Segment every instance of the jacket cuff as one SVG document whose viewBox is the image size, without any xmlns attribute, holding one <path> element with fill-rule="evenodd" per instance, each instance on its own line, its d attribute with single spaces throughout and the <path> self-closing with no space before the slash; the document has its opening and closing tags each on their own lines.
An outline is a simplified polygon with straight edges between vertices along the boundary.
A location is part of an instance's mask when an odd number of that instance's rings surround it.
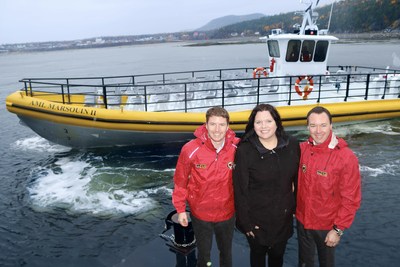
<svg viewBox="0 0 400 267">
<path fill-rule="evenodd" d="M 177 213 L 182 213 L 186 211 L 186 207 L 178 207 L 180 208 L 176 208 Z"/>
</svg>

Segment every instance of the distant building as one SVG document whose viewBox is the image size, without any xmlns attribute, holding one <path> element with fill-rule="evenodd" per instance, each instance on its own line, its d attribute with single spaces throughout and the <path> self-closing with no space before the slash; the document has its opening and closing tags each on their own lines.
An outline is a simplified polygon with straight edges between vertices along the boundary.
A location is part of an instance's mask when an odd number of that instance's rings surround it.
<svg viewBox="0 0 400 267">
<path fill-rule="evenodd" d="M 94 43 L 97 44 L 104 44 L 105 42 L 106 41 L 101 38 L 96 38 Z"/>
</svg>

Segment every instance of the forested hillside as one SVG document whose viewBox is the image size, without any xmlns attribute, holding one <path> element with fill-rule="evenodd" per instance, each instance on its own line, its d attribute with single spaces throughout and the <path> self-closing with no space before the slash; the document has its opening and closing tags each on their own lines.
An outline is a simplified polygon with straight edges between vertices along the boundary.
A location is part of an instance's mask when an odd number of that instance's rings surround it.
<svg viewBox="0 0 400 267">
<path fill-rule="evenodd" d="M 400 0 L 342 0 L 334 3 L 329 31 L 332 33 L 358 33 L 388 31 L 400 31 Z M 288 13 L 271 16 L 267 16 L 262 18 L 230 25 L 208 33 L 208 35 L 211 39 L 222 38 L 227 38 L 235 34 L 250 35 L 257 33 L 261 35 L 265 35 L 269 34 L 271 29 L 276 28 L 281 28 L 287 32 L 292 32 L 295 24 L 301 24 L 302 20 L 302 16 L 297 11 Z M 317 23 L 320 29 L 326 29 L 328 25 L 331 8 L 331 4 L 314 9 L 318 14 L 318 18 Z"/>
</svg>

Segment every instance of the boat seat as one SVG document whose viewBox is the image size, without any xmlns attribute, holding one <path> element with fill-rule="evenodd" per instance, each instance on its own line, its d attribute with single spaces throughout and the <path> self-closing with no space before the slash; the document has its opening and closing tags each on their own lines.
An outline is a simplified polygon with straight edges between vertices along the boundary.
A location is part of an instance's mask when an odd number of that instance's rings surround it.
<svg viewBox="0 0 400 267">
<path fill-rule="evenodd" d="M 167 102 L 169 100 L 170 94 L 169 94 L 165 93 L 167 94 L 162 94 L 152 95 L 152 101 L 156 103 L 165 102 Z"/>
<path fill-rule="evenodd" d="M 127 104 L 140 104 L 144 103 L 144 96 L 140 95 L 129 95 L 127 98 Z"/>
<path fill-rule="evenodd" d="M 125 92 L 125 94 L 127 98 L 126 103 L 127 105 L 132 104 L 143 104 L 144 102 L 144 98 L 143 87 L 129 87 Z"/>
<path fill-rule="evenodd" d="M 247 93 L 247 95 L 256 95 L 258 92 L 257 87 L 254 87 L 250 88 L 250 89 Z"/>
<path fill-rule="evenodd" d="M 193 100 L 194 98 L 194 92 L 188 91 L 186 94 L 186 99 L 189 100 Z"/>
<path fill-rule="evenodd" d="M 228 97 L 234 97 L 238 95 L 238 94 L 237 90 L 233 89 L 229 89 L 225 91 L 225 96 Z"/>
<path fill-rule="evenodd" d="M 222 89 L 220 83 L 216 82 L 206 82 L 208 83 L 204 83 L 203 86 L 204 90 L 200 92 L 200 98 L 207 99 L 211 99 L 216 97 L 218 92 L 218 90 Z"/>
<path fill-rule="evenodd" d="M 194 93 L 200 85 L 200 83 L 189 83 L 185 86 L 187 86 L 186 97 L 187 100 L 193 100 L 194 98 Z M 190 77 L 192 78 L 189 78 L 189 81 L 195 81 L 198 79 Z"/>
<path fill-rule="evenodd" d="M 238 83 L 237 81 L 235 82 L 229 82 L 229 81 L 225 83 L 226 87 L 225 92 L 225 96 L 228 97 L 234 97 L 238 95 L 238 90 L 236 89 L 242 89 L 244 85 L 245 84 Z"/>
<path fill-rule="evenodd" d="M 193 100 L 194 98 L 194 92 L 191 92 L 187 91 L 186 93 L 186 97 L 184 92 L 176 94 L 176 100 L 184 101 L 185 99 L 188 100 Z"/>
<path fill-rule="evenodd" d="M 166 86 L 167 88 L 166 90 L 170 93 L 170 97 L 174 100 L 177 101 L 192 100 L 193 100 L 194 96 L 195 86 L 194 84 L 188 83 L 186 85 L 186 96 L 185 93 L 185 84 L 182 83 L 177 83 L 177 81 L 173 79 L 174 80 L 171 80 L 172 83 L 176 83 L 178 84 L 173 84 Z M 191 79 L 188 80 L 191 81 Z"/>
<path fill-rule="evenodd" d="M 164 85 L 160 85 L 158 86 L 154 86 L 148 87 L 148 92 L 152 92 L 150 93 L 149 102 L 152 103 L 161 103 L 168 102 L 170 99 L 170 93 L 169 89 L 165 86 Z"/>
<path fill-rule="evenodd" d="M 202 97 L 205 99 L 211 99 L 216 97 L 217 93 L 217 91 L 209 91 L 202 93 Z"/>
<path fill-rule="evenodd" d="M 118 96 L 110 95 L 112 96 L 107 96 L 107 104 L 110 109 L 110 107 L 113 108 L 117 107 L 119 108 L 120 103 L 121 105 L 120 97 Z"/>
<path fill-rule="evenodd" d="M 96 106 L 95 96 L 92 94 L 86 94 L 84 98 L 84 105 L 88 107 L 95 106 Z"/>
<path fill-rule="evenodd" d="M 250 83 L 247 91 L 247 95 L 256 95 L 258 92 L 258 81 L 257 81 L 253 79 L 251 82 L 251 86 Z"/>
<path fill-rule="evenodd" d="M 269 86 L 270 90 L 269 88 L 268 92 L 273 93 L 279 92 L 278 91 L 280 88 L 280 83 L 279 79 L 272 79 L 271 84 L 270 82 Z"/>
<path fill-rule="evenodd" d="M 94 97 L 94 99 L 95 97 L 94 102 L 97 107 L 104 105 L 103 91 L 102 89 L 98 89 L 95 92 Z"/>
</svg>

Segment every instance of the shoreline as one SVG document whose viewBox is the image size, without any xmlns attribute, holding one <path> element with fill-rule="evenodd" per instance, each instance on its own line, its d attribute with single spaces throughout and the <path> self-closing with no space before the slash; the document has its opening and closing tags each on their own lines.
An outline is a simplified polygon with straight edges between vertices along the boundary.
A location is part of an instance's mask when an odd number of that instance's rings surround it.
<svg viewBox="0 0 400 267">
<path fill-rule="evenodd" d="M 140 43 L 127 43 L 111 44 L 93 45 L 85 47 L 70 46 L 72 47 L 65 46 L 56 48 L 43 48 L 37 47 L 12 50 L 0 50 L 0 55 L 3 55 L 13 53 L 47 52 L 65 50 L 76 50 L 97 48 L 97 49 L 113 47 L 133 46 L 166 43 L 184 43 L 183 46 L 192 47 L 206 46 L 225 45 L 255 44 L 260 43 L 265 43 L 265 39 L 260 39 L 262 36 L 252 36 L 248 37 L 238 37 L 222 39 L 200 40 L 160 41 L 159 42 L 155 41 Z M 400 32 L 374 32 L 372 33 L 350 33 L 330 34 L 340 39 L 335 43 L 350 43 L 373 42 L 384 42 L 389 41 L 400 42 Z"/>
<path fill-rule="evenodd" d="M 340 39 L 335 43 L 348 43 L 371 42 L 375 42 L 396 41 L 400 42 L 400 32 L 391 32 L 387 33 L 381 32 L 377 32 L 373 33 L 352 33 L 330 34 Z M 265 40 L 261 40 L 260 37 L 238 37 L 236 38 L 223 39 L 207 40 L 197 41 L 193 41 L 189 44 L 184 46 L 201 46 L 224 45 L 250 44 L 253 43 L 265 43 Z"/>
</svg>

